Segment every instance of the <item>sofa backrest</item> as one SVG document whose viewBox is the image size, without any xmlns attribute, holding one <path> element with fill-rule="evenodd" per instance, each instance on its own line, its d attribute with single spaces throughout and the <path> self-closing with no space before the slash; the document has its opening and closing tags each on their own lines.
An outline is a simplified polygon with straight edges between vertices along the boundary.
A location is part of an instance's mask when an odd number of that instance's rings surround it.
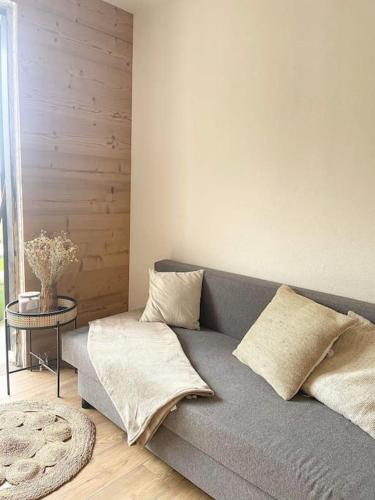
<svg viewBox="0 0 375 500">
<path fill-rule="evenodd" d="M 202 326 L 231 336 L 240 339 L 244 336 L 250 327 L 273 297 L 280 284 L 274 282 L 216 270 L 194 265 L 177 262 L 170 260 L 163 260 L 155 263 L 155 270 L 165 272 L 186 272 L 201 269 L 205 270 L 203 282 L 200 322 Z M 365 317 L 375 323 L 375 304 L 296 287 L 292 288 L 305 296 L 345 314 L 351 310 Z"/>
</svg>

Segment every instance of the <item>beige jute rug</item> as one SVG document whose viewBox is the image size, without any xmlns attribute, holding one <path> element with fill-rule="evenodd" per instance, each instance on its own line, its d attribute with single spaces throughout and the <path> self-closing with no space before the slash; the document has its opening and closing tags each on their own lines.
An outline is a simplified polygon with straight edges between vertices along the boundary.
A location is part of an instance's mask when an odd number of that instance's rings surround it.
<svg viewBox="0 0 375 500">
<path fill-rule="evenodd" d="M 41 498 L 52 492 L 75 476 L 89 461 L 91 457 L 95 439 L 95 426 L 88 418 L 79 411 L 62 404 L 56 404 L 45 401 L 20 401 L 0 405 L 0 500 L 33 500 Z"/>
</svg>

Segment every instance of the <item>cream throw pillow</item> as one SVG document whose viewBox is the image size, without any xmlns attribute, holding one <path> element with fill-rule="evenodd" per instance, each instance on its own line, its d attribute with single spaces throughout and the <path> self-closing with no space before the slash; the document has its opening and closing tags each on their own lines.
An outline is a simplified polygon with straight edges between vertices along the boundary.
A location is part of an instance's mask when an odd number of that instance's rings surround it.
<svg viewBox="0 0 375 500">
<path fill-rule="evenodd" d="M 183 328 L 199 330 L 200 305 L 203 274 L 203 270 L 188 272 L 158 272 L 150 269 L 149 274 L 149 297 L 144 311 L 139 321 L 152 322 L 162 322 L 172 326 L 183 327 Z"/>
<path fill-rule="evenodd" d="M 375 325 L 350 311 L 349 316 L 359 321 L 346 331 L 333 346 L 333 356 L 329 356 L 316 368 L 303 385 L 303 391 L 317 399 L 333 410 L 341 414 L 375 438 Z"/>
<path fill-rule="evenodd" d="M 295 395 L 314 368 L 322 361 L 334 342 L 355 320 L 317 303 L 296 293 L 287 286 L 283 285 L 278 290 L 275 296 L 256 321 L 233 353 L 237 358 L 266 380 L 283 399 L 288 400 Z"/>
</svg>

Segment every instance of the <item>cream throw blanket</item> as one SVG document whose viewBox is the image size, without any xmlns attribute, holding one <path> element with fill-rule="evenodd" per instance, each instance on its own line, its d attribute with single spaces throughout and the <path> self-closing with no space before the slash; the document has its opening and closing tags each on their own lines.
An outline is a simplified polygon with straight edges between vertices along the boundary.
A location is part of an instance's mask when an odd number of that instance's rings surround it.
<svg viewBox="0 0 375 500">
<path fill-rule="evenodd" d="M 141 311 L 124 313 L 91 322 L 88 337 L 88 352 L 98 377 L 122 419 L 126 430 L 129 445 L 137 443 L 143 445 L 147 443 L 169 413 L 181 399 L 189 395 L 212 396 L 213 392 L 194 370 L 182 349 L 176 335 L 166 324 L 139 322 Z"/>
</svg>

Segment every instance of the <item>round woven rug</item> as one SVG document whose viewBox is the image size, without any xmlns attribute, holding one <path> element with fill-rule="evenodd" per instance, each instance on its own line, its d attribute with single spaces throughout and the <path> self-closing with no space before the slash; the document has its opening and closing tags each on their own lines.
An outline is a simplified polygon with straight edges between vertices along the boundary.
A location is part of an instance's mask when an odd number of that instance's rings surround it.
<svg viewBox="0 0 375 500">
<path fill-rule="evenodd" d="M 77 410 L 61 404 L 55 404 L 44 401 L 20 401 L 11 403 L 0 405 L 0 499 L 23 500 L 31 500 L 38 499 L 52 492 L 75 476 L 89 461 L 91 457 L 95 439 L 95 426 L 87 417 Z"/>
</svg>

